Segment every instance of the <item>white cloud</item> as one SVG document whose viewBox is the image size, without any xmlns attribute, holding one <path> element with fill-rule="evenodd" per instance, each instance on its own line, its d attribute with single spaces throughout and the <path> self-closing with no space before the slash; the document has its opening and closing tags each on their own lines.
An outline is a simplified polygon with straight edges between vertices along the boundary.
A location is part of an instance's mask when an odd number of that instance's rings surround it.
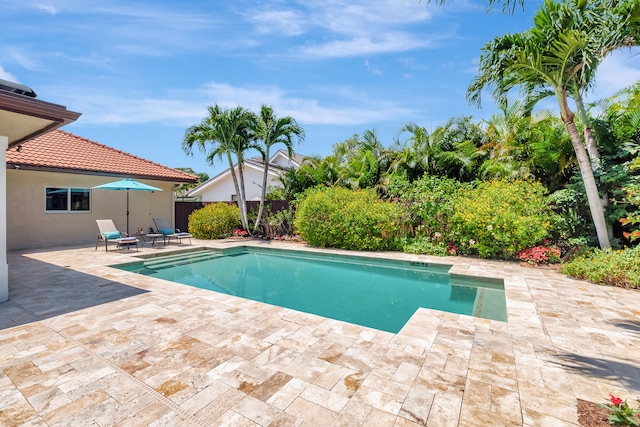
<svg viewBox="0 0 640 427">
<path fill-rule="evenodd" d="M 212 82 L 197 90 L 187 91 L 178 91 L 162 96 L 137 98 L 133 95 L 120 97 L 112 91 L 88 88 L 48 88 L 50 96 L 75 111 L 83 112 L 79 125 L 95 124 L 112 125 L 156 123 L 164 125 L 186 127 L 200 122 L 205 116 L 208 106 L 217 104 L 224 108 L 233 108 L 239 105 L 257 112 L 262 104 L 271 105 L 277 111 L 279 116 L 292 116 L 303 125 L 353 125 L 392 120 L 403 119 L 415 112 L 390 101 L 369 98 L 366 94 L 354 91 L 347 87 L 335 87 L 313 88 L 314 97 L 293 96 L 277 86 L 234 86 L 224 83 Z M 327 95 L 326 100 L 316 95 Z"/>
<path fill-rule="evenodd" d="M 354 35 L 367 34 L 372 35 L 379 32 L 384 32 L 392 28 L 401 27 L 408 24 L 427 20 L 432 17 L 425 5 L 413 0 L 317 0 L 308 2 L 312 21 L 317 25 L 339 34 Z"/>
<path fill-rule="evenodd" d="M 14 46 L 5 46 L 4 50 L 4 54 L 5 60 L 10 60 L 16 63 L 23 68 L 29 70 L 38 70 L 40 67 L 38 59 L 36 59 L 36 55 L 31 52 L 27 49 L 23 48 L 19 48 Z"/>
<path fill-rule="evenodd" d="M 399 33 L 387 33 L 378 38 L 360 37 L 347 40 L 338 40 L 319 45 L 309 45 L 301 48 L 301 52 L 307 55 L 311 56 L 327 58 L 328 57 L 346 57 L 407 51 L 419 48 L 423 48 L 431 46 L 431 41 L 420 38 L 417 38 L 409 34 Z"/>
<path fill-rule="evenodd" d="M 259 34 L 272 34 L 276 33 L 291 36 L 305 35 L 304 44 L 292 49 L 307 56 L 328 57 L 342 57 L 361 56 L 371 54 L 399 52 L 426 47 L 431 44 L 428 37 L 410 34 L 407 26 L 429 20 L 432 16 L 425 4 L 421 4 L 415 0 L 378 0 L 374 1 L 362 0 L 310 0 L 298 2 L 296 6 L 290 2 L 278 4 L 279 8 L 265 8 L 246 15 L 246 19 L 255 25 L 255 31 Z"/>
<path fill-rule="evenodd" d="M 597 70 L 596 77 L 596 86 L 593 92 L 589 94 L 589 100 L 596 100 L 612 96 L 617 92 L 631 85 L 640 80 L 640 58 L 638 55 L 640 52 L 640 48 L 634 48 L 630 50 L 625 49 L 617 51 L 608 56 L 600 65 Z"/>
<path fill-rule="evenodd" d="M 249 20 L 256 24 L 258 33 L 263 34 L 281 33 L 287 36 L 295 36 L 303 33 L 302 17 L 297 12 L 290 10 L 266 10 L 249 17 Z"/>
<path fill-rule="evenodd" d="M 17 78 L 13 75 L 5 70 L 4 70 L 2 66 L 0 66 L 0 79 L 1 79 L 14 82 L 17 83 L 19 83 Z"/>
<path fill-rule="evenodd" d="M 383 74 L 382 70 L 370 64 L 368 59 L 364 61 L 364 65 L 367 70 L 371 73 L 380 76 L 384 75 Z"/>
<path fill-rule="evenodd" d="M 54 15 L 58 13 L 58 9 L 53 5 L 49 4 L 36 4 L 35 7 L 38 10 L 49 14 Z"/>
</svg>

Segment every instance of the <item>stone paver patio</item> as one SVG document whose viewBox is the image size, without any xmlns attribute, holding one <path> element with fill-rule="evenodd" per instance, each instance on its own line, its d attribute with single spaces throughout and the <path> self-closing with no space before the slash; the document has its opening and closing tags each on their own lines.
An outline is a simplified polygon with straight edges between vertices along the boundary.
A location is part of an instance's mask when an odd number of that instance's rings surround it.
<svg viewBox="0 0 640 427">
<path fill-rule="evenodd" d="M 51 426 L 359 426 L 577 426 L 577 398 L 599 403 L 611 393 L 627 398 L 640 394 L 640 292 L 599 286 L 567 278 L 551 270 L 530 268 L 513 263 L 381 253 L 368 255 L 454 264 L 451 272 L 505 278 L 509 322 L 503 323 L 420 308 L 398 335 L 113 269 L 107 265 L 134 260 L 135 251 L 104 252 L 84 247 L 9 254 L 10 301 L 0 304 L 0 425 Z M 194 246 L 229 247 L 240 243 L 296 249 L 297 245 L 244 241 L 194 241 Z M 168 252 L 179 247 L 143 248 L 140 253 Z"/>
</svg>

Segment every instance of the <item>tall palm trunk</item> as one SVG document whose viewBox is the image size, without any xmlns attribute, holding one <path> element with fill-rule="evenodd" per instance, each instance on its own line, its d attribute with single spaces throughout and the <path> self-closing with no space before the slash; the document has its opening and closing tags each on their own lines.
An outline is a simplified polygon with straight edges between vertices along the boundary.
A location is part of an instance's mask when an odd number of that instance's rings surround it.
<svg viewBox="0 0 640 427">
<path fill-rule="evenodd" d="M 239 202 L 241 206 L 241 218 L 243 226 L 245 230 L 249 231 L 250 229 L 248 221 L 248 217 L 246 197 L 243 168 L 243 163 L 241 156 L 238 160 L 238 165 L 239 185 L 240 189 L 239 198 Z"/>
<path fill-rule="evenodd" d="M 596 170 L 600 167 L 600 157 L 595 138 L 589 123 L 589 121 L 581 94 L 579 90 L 574 90 L 573 97 L 576 104 L 576 110 L 580 119 L 583 123 L 583 131 L 585 139 L 586 147 L 591 163 L 593 169 Z"/>
<path fill-rule="evenodd" d="M 601 249 L 606 249 L 611 247 L 609 241 L 604 213 L 601 202 L 590 161 L 577 128 L 574 122 L 574 114 L 568 109 L 565 96 L 562 115 L 562 119 L 569 135 L 576 155 L 582 177 L 593 222 L 595 226 L 598 239 Z"/>
<path fill-rule="evenodd" d="M 255 224 L 253 233 L 256 234 L 261 224 L 264 208 L 266 196 L 266 191 L 268 175 L 270 154 L 269 152 L 270 146 L 267 144 L 265 148 L 264 158 L 265 160 L 265 164 L 262 183 L 260 203 L 259 209 Z"/>
<path fill-rule="evenodd" d="M 230 152 L 227 152 L 227 157 L 229 164 L 233 182 L 237 197 L 236 201 L 240 212 L 241 222 L 243 229 L 248 230 L 248 222 L 246 218 L 246 204 L 243 203 L 242 200 L 238 178 L 236 175 L 232 157 Z M 241 169 L 239 166 L 239 172 Z"/>
<path fill-rule="evenodd" d="M 592 171 L 596 172 L 602 167 L 601 160 L 596 141 L 592 130 L 589 124 L 589 120 L 583 100 L 582 95 L 579 90 L 575 90 L 574 97 L 577 113 L 584 125 L 583 132 L 586 144 L 586 148 L 591 162 Z M 604 191 L 601 197 L 601 204 L 604 210 L 610 205 L 609 197 L 606 191 Z M 613 224 L 607 224 L 607 232 L 609 239 L 613 238 Z"/>
</svg>

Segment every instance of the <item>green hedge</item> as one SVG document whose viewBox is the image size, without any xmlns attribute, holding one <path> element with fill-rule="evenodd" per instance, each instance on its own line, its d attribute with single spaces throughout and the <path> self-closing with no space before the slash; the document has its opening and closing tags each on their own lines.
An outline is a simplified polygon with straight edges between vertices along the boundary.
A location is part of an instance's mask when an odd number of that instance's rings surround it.
<svg viewBox="0 0 640 427">
<path fill-rule="evenodd" d="M 390 202 L 380 201 L 374 190 L 361 190 L 355 191 L 339 187 L 330 188 L 315 188 L 307 191 L 299 202 L 296 211 L 295 225 L 301 237 L 310 245 L 321 247 L 330 247 L 354 250 L 388 250 L 392 241 L 399 233 L 399 229 L 401 210 L 400 206 Z"/>
<path fill-rule="evenodd" d="M 235 205 L 231 205 L 224 203 L 213 203 L 194 211 L 188 217 L 189 231 L 195 238 L 202 239 L 216 239 L 225 238 L 231 236 L 234 229 L 241 224 L 239 208 Z"/>
</svg>

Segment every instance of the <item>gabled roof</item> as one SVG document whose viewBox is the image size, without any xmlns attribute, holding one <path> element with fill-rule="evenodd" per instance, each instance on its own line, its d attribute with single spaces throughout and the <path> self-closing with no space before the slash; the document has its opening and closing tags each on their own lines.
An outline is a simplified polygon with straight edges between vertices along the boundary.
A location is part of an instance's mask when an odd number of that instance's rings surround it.
<svg viewBox="0 0 640 427">
<path fill-rule="evenodd" d="M 200 195 L 202 191 L 211 186 L 225 177 L 231 174 L 231 169 L 229 168 L 220 173 L 194 188 L 187 193 L 188 198 Z M 278 150 L 270 159 L 268 174 L 275 177 L 279 176 L 283 172 L 285 172 L 289 169 L 271 162 L 278 156 L 283 156 L 288 159 L 287 151 L 283 150 Z M 247 167 L 261 171 L 264 171 L 264 162 L 260 156 L 244 160 L 245 169 Z M 298 167 L 306 156 L 294 153 L 291 160 L 295 167 Z M 237 164 L 234 164 L 234 170 L 238 171 Z"/>
<path fill-rule="evenodd" d="M 179 182 L 197 182 L 198 177 L 127 153 L 79 136 L 60 130 L 56 130 L 21 143 L 19 152 L 17 148 L 12 148 L 6 151 L 7 165 L 26 170 L 37 170 L 119 176 L 137 178 L 143 178 Z"/>
<path fill-rule="evenodd" d="M 306 156 L 294 152 L 291 157 L 290 159 L 291 163 L 293 163 L 296 168 L 300 166 L 304 161 L 306 157 Z M 280 149 L 272 156 L 271 161 L 275 160 L 276 155 L 281 155 L 285 157 L 283 158 L 289 158 L 288 154 L 286 150 Z"/>
</svg>

